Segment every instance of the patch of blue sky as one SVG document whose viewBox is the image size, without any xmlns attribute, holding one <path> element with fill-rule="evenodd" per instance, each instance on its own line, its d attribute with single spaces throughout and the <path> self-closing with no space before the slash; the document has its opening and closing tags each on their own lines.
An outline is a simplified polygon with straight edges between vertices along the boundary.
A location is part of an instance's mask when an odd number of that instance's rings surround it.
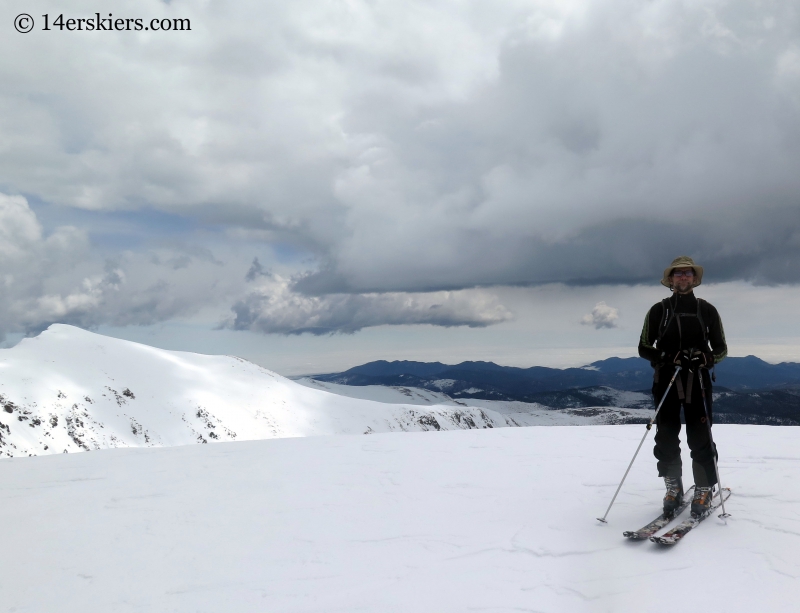
<svg viewBox="0 0 800 613">
<path fill-rule="evenodd" d="M 227 225 L 216 221 L 205 221 L 201 218 L 144 208 L 134 210 L 96 211 L 56 205 L 46 202 L 32 194 L 24 194 L 47 235 L 60 226 L 71 225 L 86 231 L 94 248 L 101 250 L 135 250 L 158 244 L 200 241 L 205 244 L 229 242 L 224 235 Z M 285 265 L 300 265 L 309 262 L 312 253 L 304 247 L 285 240 L 279 240 L 268 243 L 273 261 Z M 264 242 L 253 240 L 258 246 L 257 252 L 263 251 Z"/>
<path fill-rule="evenodd" d="M 278 263 L 287 265 L 307 263 L 311 254 L 308 250 L 291 243 L 281 241 L 270 245 L 274 258 Z"/>
<path fill-rule="evenodd" d="M 189 238 L 199 232 L 212 233 L 221 231 L 218 227 L 205 224 L 192 217 L 148 209 L 117 211 L 95 211 L 49 204 L 32 195 L 26 195 L 29 205 L 36 215 L 43 227 L 46 235 L 50 233 L 60 226 L 71 225 L 87 231 L 93 245 L 98 248 L 135 249 L 157 240 Z"/>
</svg>

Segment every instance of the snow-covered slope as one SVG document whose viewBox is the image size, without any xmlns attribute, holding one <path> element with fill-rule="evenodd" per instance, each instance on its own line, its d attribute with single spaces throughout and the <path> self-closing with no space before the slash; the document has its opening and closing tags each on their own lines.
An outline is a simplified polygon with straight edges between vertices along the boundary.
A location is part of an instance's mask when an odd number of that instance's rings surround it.
<svg viewBox="0 0 800 613">
<path fill-rule="evenodd" d="M 26 339 L 14 348 L 0 351 L 0 456 L 36 455 L 118 447 L 167 446 L 220 441 L 335 434 L 462 429 L 531 425 L 610 423 L 635 418 L 635 411 L 555 412 L 533 405 L 528 413 L 451 402 L 445 395 L 428 392 L 423 400 L 409 391 L 408 402 L 390 404 L 383 402 L 387 387 L 367 390 L 372 396 L 360 398 L 305 386 L 239 358 L 168 351 L 103 336 L 65 325 L 54 325 L 37 337 Z"/>
<path fill-rule="evenodd" d="M 483 408 L 492 415 L 496 413 L 502 415 L 509 426 L 593 425 L 604 425 L 647 422 L 653 414 L 652 397 L 642 393 L 616 390 L 608 388 L 596 388 L 589 390 L 580 390 L 585 396 L 597 398 L 604 406 L 582 406 L 556 409 L 542 404 L 517 401 L 488 400 L 472 398 L 455 399 L 444 393 L 415 387 L 370 385 L 366 386 L 357 386 L 320 381 L 307 377 L 295 379 L 297 383 L 313 389 L 320 389 L 351 398 L 369 399 L 392 404 L 410 404 L 422 406 L 439 405 Z M 610 402 L 617 402 L 616 406 L 606 406 Z"/>
<path fill-rule="evenodd" d="M 706 521 L 673 549 L 661 549 L 649 542 L 626 542 L 621 531 L 640 527 L 656 513 L 663 492 L 652 455 L 641 453 L 605 525 L 598 523 L 643 432 L 643 426 L 604 426 L 577 428 L 528 428 L 301 438 L 156 449 L 128 449 L 0 461 L 0 610 L 33 613 L 281 612 L 443 613 L 535 611 L 549 613 L 666 613 L 700 611 L 785 613 L 797 610 L 800 547 L 798 427 L 715 426 L 724 484 L 732 488 L 727 526 L 715 517 Z"/>
<path fill-rule="evenodd" d="M 367 399 L 390 404 L 402 404 L 424 406 L 436 405 L 467 406 L 465 402 L 453 400 L 448 394 L 415 387 L 391 386 L 374 385 L 364 386 L 356 386 L 320 381 L 307 376 L 292 380 L 299 384 L 312 389 L 323 390 L 334 394 L 351 398 Z"/>
<path fill-rule="evenodd" d="M 348 398 L 303 386 L 240 358 L 167 351 L 103 336 L 67 325 L 54 325 L 37 337 L 26 339 L 14 348 L 0 351 L 0 456 L 36 455 L 118 447 L 167 446 L 220 441 L 331 434 L 509 426 L 504 416 L 476 407 L 392 405 L 366 400 Z"/>
</svg>

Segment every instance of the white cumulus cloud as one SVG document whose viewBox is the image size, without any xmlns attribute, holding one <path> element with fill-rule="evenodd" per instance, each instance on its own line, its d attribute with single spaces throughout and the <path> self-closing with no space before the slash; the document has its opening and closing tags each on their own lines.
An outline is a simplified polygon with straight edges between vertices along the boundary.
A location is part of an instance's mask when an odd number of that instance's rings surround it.
<svg viewBox="0 0 800 613">
<path fill-rule="evenodd" d="M 595 306 L 590 314 L 585 314 L 581 320 L 581 324 L 586 325 L 593 325 L 596 329 L 607 328 L 613 328 L 617 327 L 617 322 L 619 315 L 618 309 L 607 305 L 604 301 L 600 301 Z"/>
</svg>

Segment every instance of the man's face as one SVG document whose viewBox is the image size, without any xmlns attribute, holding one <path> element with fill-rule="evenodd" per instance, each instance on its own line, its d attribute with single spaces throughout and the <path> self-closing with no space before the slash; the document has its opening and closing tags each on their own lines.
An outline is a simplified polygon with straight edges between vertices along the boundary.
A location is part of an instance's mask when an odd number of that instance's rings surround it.
<svg viewBox="0 0 800 613">
<path fill-rule="evenodd" d="M 689 267 L 683 267 L 679 268 L 675 268 L 670 276 L 670 278 L 672 285 L 678 293 L 682 294 L 691 291 L 694 286 L 695 277 L 693 268 Z"/>
</svg>

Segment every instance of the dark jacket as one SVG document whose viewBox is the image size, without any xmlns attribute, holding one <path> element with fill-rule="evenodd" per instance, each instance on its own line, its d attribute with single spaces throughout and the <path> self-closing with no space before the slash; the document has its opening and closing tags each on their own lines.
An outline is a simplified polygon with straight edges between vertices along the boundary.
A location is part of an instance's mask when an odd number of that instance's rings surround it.
<svg viewBox="0 0 800 613">
<path fill-rule="evenodd" d="M 699 300 L 691 292 L 683 295 L 676 293 L 665 302 L 656 303 L 646 315 L 638 349 L 639 356 L 650 361 L 654 368 L 671 364 L 676 354 L 681 351 L 689 349 L 713 354 L 715 364 L 723 360 L 727 354 L 727 347 L 722 323 L 716 308 L 705 300 Z M 658 341 L 660 327 L 668 322 L 662 336 Z"/>
</svg>

